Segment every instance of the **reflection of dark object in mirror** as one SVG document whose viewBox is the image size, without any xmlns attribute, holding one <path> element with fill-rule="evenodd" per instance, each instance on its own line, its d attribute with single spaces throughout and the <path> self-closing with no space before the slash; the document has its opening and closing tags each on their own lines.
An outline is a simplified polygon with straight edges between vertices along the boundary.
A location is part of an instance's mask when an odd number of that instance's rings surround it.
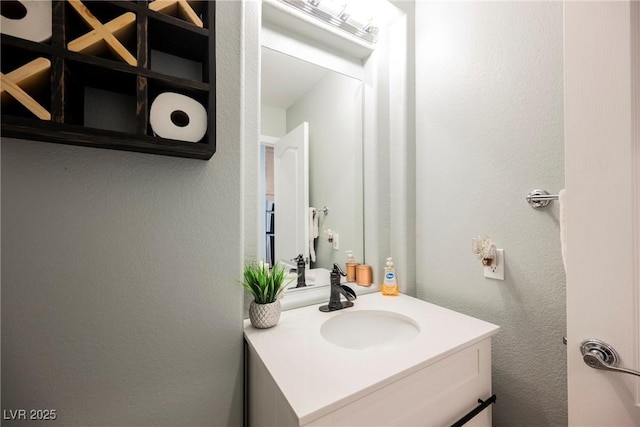
<svg viewBox="0 0 640 427">
<path fill-rule="evenodd" d="M 275 235 L 274 231 L 275 227 L 275 203 L 272 201 L 266 201 L 266 205 L 265 232 L 265 255 L 266 261 L 271 268 L 275 263 Z"/>
<path fill-rule="evenodd" d="M 271 210 L 270 219 L 268 227 L 268 232 L 270 233 L 274 233 L 275 231 L 275 213 L 274 215 L 275 209 L 275 205 L 272 201 L 271 204 Z"/>
<path fill-rule="evenodd" d="M 303 254 L 299 254 L 294 260 L 296 263 L 296 272 L 298 277 L 297 280 L 297 284 L 296 288 L 306 287 L 306 280 L 305 275 L 306 261 Z"/>
</svg>

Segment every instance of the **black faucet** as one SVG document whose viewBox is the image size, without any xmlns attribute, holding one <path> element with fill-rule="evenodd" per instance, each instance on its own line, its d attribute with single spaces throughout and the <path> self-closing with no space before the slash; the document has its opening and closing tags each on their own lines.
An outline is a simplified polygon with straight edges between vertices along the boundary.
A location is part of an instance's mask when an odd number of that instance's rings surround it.
<svg viewBox="0 0 640 427">
<path fill-rule="evenodd" d="M 292 259 L 297 263 L 296 271 L 298 276 L 297 279 L 297 284 L 296 288 L 307 287 L 306 283 L 305 272 L 306 263 L 303 254 L 299 254 L 296 258 Z"/>
<path fill-rule="evenodd" d="M 333 269 L 330 274 L 330 299 L 328 305 L 326 305 L 319 307 L 319 311 L 327 312 L 339 310 L 350 307 L 354 305 L 352 301 L 357 298 L 356 294 L 350 287 L 341 284 L 341 277 L 347 276 L 338 264 L 334 264 Z M 340 295 L 344 295 L 347 301 L 341 301 Z"/>
</svg>

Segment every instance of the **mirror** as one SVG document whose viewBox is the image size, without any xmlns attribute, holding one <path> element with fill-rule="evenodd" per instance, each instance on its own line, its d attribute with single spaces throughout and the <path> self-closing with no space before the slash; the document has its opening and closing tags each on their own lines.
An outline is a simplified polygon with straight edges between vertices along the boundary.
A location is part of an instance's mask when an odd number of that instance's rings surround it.
<svg viewBox="0 0 640 427">
<path fill-rule="evenodd" d="M 270 262 L 286 262 L 295 268 L 294 258 L 301 253 L 310 259 L 307 265 L 307 276 L 313 280 L 313 269 L 331 269 L 334 262 L 343 266 L 347 258 L 346 251 L 352 251 L 357 262 L 364 263 L 363 160 L 363 81 L 354 78 L 263 46 L 261 69 L 261 101 L 260 196 L 261 216 L 259 226 L 261 239 L 260 256 Z M 309 208 L 315 209 L 315 219 L 310 215 Z M 303 142 L 290 142 L 297 138 Z"/>
</svg>

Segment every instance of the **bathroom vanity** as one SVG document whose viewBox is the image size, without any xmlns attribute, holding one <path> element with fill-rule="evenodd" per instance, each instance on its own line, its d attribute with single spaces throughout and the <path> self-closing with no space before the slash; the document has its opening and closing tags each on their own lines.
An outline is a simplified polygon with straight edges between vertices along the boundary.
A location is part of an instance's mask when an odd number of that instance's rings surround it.
<svg viewBox="0 0 640 427">
<path fill-rule="evenodd" d="M 247 344 L 247 398 L 249 426 L 403 426 L 440 426 L 452 424 L 478 406 L 478 399 L 486 400 L 491 394 L 491 337 L 499 330 L 498 326 L 404 295 L 389 298 L 375 293 L 359 296 L 352 308 L 328 313 L 319 312 L 318 305 L 283 312 L 278 325 L 266 330 L 255 329 L 246 320 L 244 333 Z M 489 406 L 465 425 L 491 426 L 491 409 Z"/>
</svg>

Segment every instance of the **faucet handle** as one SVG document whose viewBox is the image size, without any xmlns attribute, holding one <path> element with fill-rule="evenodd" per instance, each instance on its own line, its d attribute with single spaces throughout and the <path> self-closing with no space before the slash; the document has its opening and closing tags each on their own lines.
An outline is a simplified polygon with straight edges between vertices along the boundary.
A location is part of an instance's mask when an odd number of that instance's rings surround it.
<svg viewBox="0 0 640 427">
<path fill-rule="evenodd" d="M 333 265 L 333 272 L 337 273 L 344 277 L 348 276 L 347 275 L 341 268 L 339 264 L 335 263 Z"/>
</svg>

